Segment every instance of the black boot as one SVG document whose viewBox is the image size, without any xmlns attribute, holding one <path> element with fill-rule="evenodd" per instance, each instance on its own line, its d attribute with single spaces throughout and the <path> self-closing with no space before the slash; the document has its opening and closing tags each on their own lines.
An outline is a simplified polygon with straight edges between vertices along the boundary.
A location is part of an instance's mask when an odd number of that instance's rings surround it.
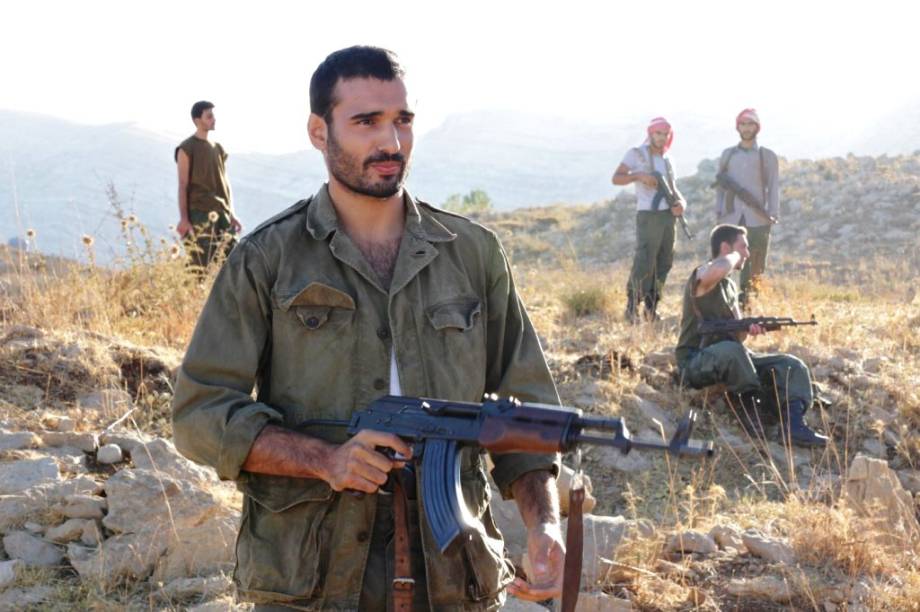
<svg viewBox="0 0 920 612">
<path fill-rule="evenodd" d="M 817 433 L 810 428 L 806 423 L 804 417 L 806 406 L 802 400 L 793 400 L 789 402 L 787 411 L 781 424 L 781 441 L 786 442 L 787 432 L 791 443 L 797 446 L 808 447 L 825 447 L 828 441 L 828 437 Z"/>
<path fill-rule="evenodd" d="M 727 395 L 735 414 L 741 425 L 750 437 L 756 440 L 765 440 L 765 435 L 764 426 L 760 416 L 763 414 L 763 402 L 759 391 L 749 391 L 742 393 L 731 393 Z"/>
</svg>

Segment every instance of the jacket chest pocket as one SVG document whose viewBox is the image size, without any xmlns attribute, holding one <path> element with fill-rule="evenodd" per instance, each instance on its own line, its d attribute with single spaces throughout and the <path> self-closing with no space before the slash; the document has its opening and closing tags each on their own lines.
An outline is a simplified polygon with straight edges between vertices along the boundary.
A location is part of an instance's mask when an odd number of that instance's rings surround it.
<svg viewBox="0 0 920 612">
<path fill-rule="evenodd" d="M 427 308 L 426 314 L 433 328 L 449 337 L 453 335 L 469 332 L 480 323 L 482 306 L 478 297 L 461 297 L 438 303 Z"/>
<path fill-rule="evenodd" d="M 425 313 L 427 320 L 424 333 L 425 367 L 432 385 L 430 392 L 436 396 L 458 399 L 478 399 L 483 391 L 487 366 L 486 353 L 486 337 L 482 302 L 475 296 L 462 296 L 438 302 L 426 308 Z"/>
<path fill-rule="evenodd" d="M 340 332 L 353 322 L 356 309 L 355 301 L 349 293 L 326 284 L 314 281 L 301 288 L 276 290 L 274 300 L 277 308 L 284 313 L 284 318 L 290 327 L 284 333 L 298 332 L 305 333 L 316 338 Z"/>
</svg>

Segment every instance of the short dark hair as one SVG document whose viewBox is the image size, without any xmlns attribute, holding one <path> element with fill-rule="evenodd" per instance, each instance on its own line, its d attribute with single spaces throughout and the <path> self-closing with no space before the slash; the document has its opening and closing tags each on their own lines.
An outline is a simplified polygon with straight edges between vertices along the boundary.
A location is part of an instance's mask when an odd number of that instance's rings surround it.
<svg viewBox="0 0 920 612">
<path fill-rule="evenodd" d="M 405 72 L 395 53 L 386 49 L 370 46 L 352 46 L 332 53 L 318 66 L 311 78 L 309 92 L 311 113 L 323 117 L 327 124 L 332 122 L 331 112 L 337 101 L 333 97 L 334 89 L 339 80 L 347 80 L 355 78 L 372 78 L 384 81 L 390 81 L 404 76 Z"/>
<path fill-rule="evenodd" d="M 719 256 L 721 244 L 726 242 L 732 244 L 737 240 L 738 236 L 747 234 L 747 229 L 741 226 L 726 224 L 720 224 L 713 229 L 710 235 L 710 241 L 712 256 L 714 258 Z"/>
<path fill-rule="evenodd" d="M 193 120 L 201 117 L 205 111 L 214 108 L 215 105 L 211 102 L 202 100 L 194 103 L 191 109 L 191 116 Z"/>
</svg>

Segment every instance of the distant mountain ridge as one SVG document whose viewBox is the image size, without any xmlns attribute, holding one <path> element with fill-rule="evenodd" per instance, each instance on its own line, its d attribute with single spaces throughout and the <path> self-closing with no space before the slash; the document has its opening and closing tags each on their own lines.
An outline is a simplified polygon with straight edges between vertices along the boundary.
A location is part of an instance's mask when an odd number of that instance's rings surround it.
<svg viewBox="0 0 920 612">
<path fill-rule="evenodd" d="M 96 126 L 80 125 L 46 116 L 0 110 L 0 239 L 5 242 L 22 236 L 26 228 L 36 229 L 38 247 L 45 252 L 70 255 L 80 252 L 80 235 L 93 234 L 101 260 L 109 259 L 120 239 L 105 190 L 111 182 L 129 212 L 134 212 L 155 235 L 167 236 L 169 226 L 177 222 L 174 141 L 125 123 Z M 641 142 L 644 128 L 642 119 L 609 125 L 504 111 L 456 114 L 417 140 L 408 186 L 413 195 L 437 205 L 453 194 L 483 188 L 499 210 L 559 203 L 590 203 L 614 197 L 618 191 L 610 185 L 610 175 L 627 149 Z M 237 211 L 248 229 L 292 203 L 315 192 L 327 175 L 320 155 L 311 149 L 285 155 L 237 154 L 231 150 L 228 166 Z M 723 120 L 696 116 L 672 118 L 678 130 L 673 154 L 678 175 L 693 174 L 701 160 L 712 158 L 733 142 L 734 134 Z M 786 157 L 843 155 L 847 149 L 847 140 L 805 145 L 797 133 L 771 133 L 767 144 Z M 881 148 L 891 153 L 912 151 L 917 140 L 885 131 L 882 138 L 874 140 L 861 133 L 851 136 L 851 141 L 878 154 Z M 895 124 L 890 120 L 881 120 L 880 130 Z"/>
</svg>

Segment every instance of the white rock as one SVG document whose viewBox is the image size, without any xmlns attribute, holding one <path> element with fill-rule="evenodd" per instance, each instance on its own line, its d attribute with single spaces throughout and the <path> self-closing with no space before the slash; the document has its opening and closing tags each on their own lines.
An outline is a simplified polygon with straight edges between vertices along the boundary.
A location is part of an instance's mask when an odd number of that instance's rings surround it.
<svg viewBox="0 0 920 612">
<path fill-rule="evenodd" d="M 767 537 L 754 531 L 748 531 L 742 534 L 742 538 L 744 545 L 748 550 L 753 555 L 775 563 L 790 564 L 794 562 L 795 558 L 795 554 L 792 548 L 785 542 L 781 540 Z"/>
<path fill-rule="evenodd" d="M 41 445 L 41 439 L 32 432 L 24 431 L 12 432 L 4 431 L 0 431 L 0 452 L 14 450 L 35 448 Z"/>
<path fill-rule="evenodd" d="M 0 463 L 0 495 L 15 494 L 58 481 L 60 477 L 60 472 L 57 464 L 50 456 L 36 459 L 23 459 L 7 463 Z"/>
<path fill-rule="evenodd" d="M 684 531 L 684 532 L 672 534 L 668 539 L 665 545 L 665 551 L 670 552 L 713 554 L 719 550 L 714 539 L 707 534 L 696 531 Z"/>
<path fill-rule="evenodd" d="M 77 495 L 83 495 L 94 496 L 102 492 L 102 484 L 91 477 L 83 475 L 67 480 L 61 480 L 44 486 L 36 490 L 50 503 L 63 502 L 67 497 Z"/>
<path fill-rule="evenodd" d="M 241 603 L 236 603 L 232 597 L 224 597 L 219 599 L 188 607 L 186 612 L 249 612 L 252 608 L 251 604 Z M 540 610 L 535 612 L 545 612 L 545 607 Z"/>
<path fill-rule="evenodd" d="M 40 513 L 46 508 L 46 504 L 42 498 L 28 494 L 20 495 L 0 495 L 0 532 L 4 532 L 11 528 L 22 524 L 30 517 Z"/>
<path fill-rule="evenodd" d="M 211 469 L 200 466 L 190 461 L 180 454 L 172 443 L 162 438 L 157 438 L 148 443 L 134 446 L 131 455 L 135 468 L 142 470 L 149 470 L 164 473 L 178 480 L 210 485 L 218 482 L 215 472 Z"/>
<path fill-rule="evenodd" d="M 12 559 L 22 559 L 27 565 L 44 566 L 54 566 L 59 564 L 63 558 L 63 554 L 59 548 L 27 532 L 17 531 L 6 535 L 3 539 L 3 545 L 6 552 Z"/>
<path fill-rule="evenodd" d="M 148 531 L 146 532 L 119 535 L 106 539 L 97 550 L 93 551 L 76 544 L 68 544 L 68 556 L 71 563 L 84 581 L 88 581 L 107 587 L 111 587 L 126 578 L 136 580 L 146 579 L 152 572 L 156 562 L 166 549 L 169 534 L 161 531 Z"/>
<path fill-rule="evenodd" d="M 44 527 L 40 524 L 36 522 L 30 521 L 23 525 L 24 529 L 34 534 L 40 534 L 44 531 Z"/>
<path fill-rule="evenodd" d="M 138 445 L 150 443 L 157 438 L 142 432 L 122 430 L 118 430 L 113 432 L 105 432 L 99 435 L 99 440 L 100 444 L 115 444 L 132 456 L 135 449 Z"/>
<path fill-rule="evenodd" d="M 575 612 L 629 612 L 635 609 L 629 600 L 622 599 L 612 596 L 601 591 L 581 592 L 575 607 Z"/>
<path fill-rule="evenodd" d="M 734 550 L 740 553 L 746 552 L 746 548 L 743 541 L 741 530 L 733 525 L 719 525 L 712 528 L 709 532 L 720 548 Z"/>
<path fill-rule="evenodd" d="M 191 482 L 175 479 L 165 474 L 139 469 L 123 469 L 111 477 L 104 485 L 108 501 L 108 513 L 102 523 L 112 531 L 129 533 L 142 531 L 156 525 L 170 523 L 177 529 L 193 526 L 220 512 L 220 505 L 213 493 L 197 487 Z"/>
<path fill-rule="evenodd" d="M 72 432 L 45 431 L 39 433 L 40 437 L 45 445 L 53 447 L 72 447 L 77 448 L 84 452 L 94 452 L 97 447 L 97 442 L 95 434 L 86 432 L 82 433 Z"/>
<path fill-rule="evenodd" d="M 123 453 L 121 448 L 115 444 L 107 444 L 100 447 L 97 453 L 97 461 L 102 464 L 114 464 L 123 461 Z"/>
<path fill-rule="evenodd" d="M 559 476 L 556 481 L 560 505 L 560 511 L 563 516 L 567 515 L 569 506 L 570 492 L 574 470 L 563 464 L 561 468 Z M 585 498 L 583 504 L 583 513 L 590 513 L 596 505 L 597 500 L 591 493 L 593 488 L 590 477 L 583 473 L 585 493 Z"/>
<path fill-rule="evenodd" d="M 30 609 L 34 609 L 52 598 L 54 594 L 52 587 L 46 586 L 35 586 L 27 588 L 15 588 L 9 589 L 0 594 L 0 610 L 7 611 L 17 611 Z"/>
<path fill-rule="evenodd" d="M 87 520 L 80 538 L 81 543 L 88 546 L 97 546 L 103 539 L 101 526 L 97 521 L 91 520 Z"/>
<path fill-rule="evenodd" d="M 62 512 L 64 516 L 72 518 L 95 519 L 101 519 L 108 504 L 105 498 L 95 496 L 78 494 L 69 496 L 65 498 L 65 503 Z"/>
<path fill-rule="evenodd" d="M 87 523 L 93 523 L 93 521 L 86 519 L 73 518 L 66 520 L 63 524 L 50 528 L 46 531 L 45 536 L 48 540 L 59 543 L 65 543 L 80 539 L 86 527 Z"/>
<path fill-rule="evenodd" d="M 194 597 L 205 598 L 215 597 L 225 593 L 233 587 L 231 577 L 221 574 L 211 576 L 178 578 L 168 583 L 157 593 L 157 597 L 162 600 L 168 601 L 176 599 L 186 599 Z"/>
<path fill-rule="evenodd" d="M 847 476 L 845 501 L 858 515 L 884 521 L 887 525 L 889 533 L 876 535 L 878 540 L 895 543 L 920 537 L 920 526 L 915 515 L 914 503 L 910 493 L 904 490 L 894 471 L 889 468 L 887 462 L 862 455 L 857 455 L 852 462 Z"/>
<path fill-rule="evenodd" d="M 240 519 L 238 515 L 214 517 L 197 526 L 177 530 L 178 538 L 171 537 L 165 554 L 159 559 L 154 574 L 156 581 L 166 583 L 182 577 L 207 575 L 222 572 L 230 573 L 233 568 L 235 556 L 235 545 Z"/>
<path fill-rule="evenodd" d="M 24 561 L 15 558 L 14 560 L 0 561 L 0 589 L 4 589 L 13 584 L 24 567 Z"/>
</svg>

